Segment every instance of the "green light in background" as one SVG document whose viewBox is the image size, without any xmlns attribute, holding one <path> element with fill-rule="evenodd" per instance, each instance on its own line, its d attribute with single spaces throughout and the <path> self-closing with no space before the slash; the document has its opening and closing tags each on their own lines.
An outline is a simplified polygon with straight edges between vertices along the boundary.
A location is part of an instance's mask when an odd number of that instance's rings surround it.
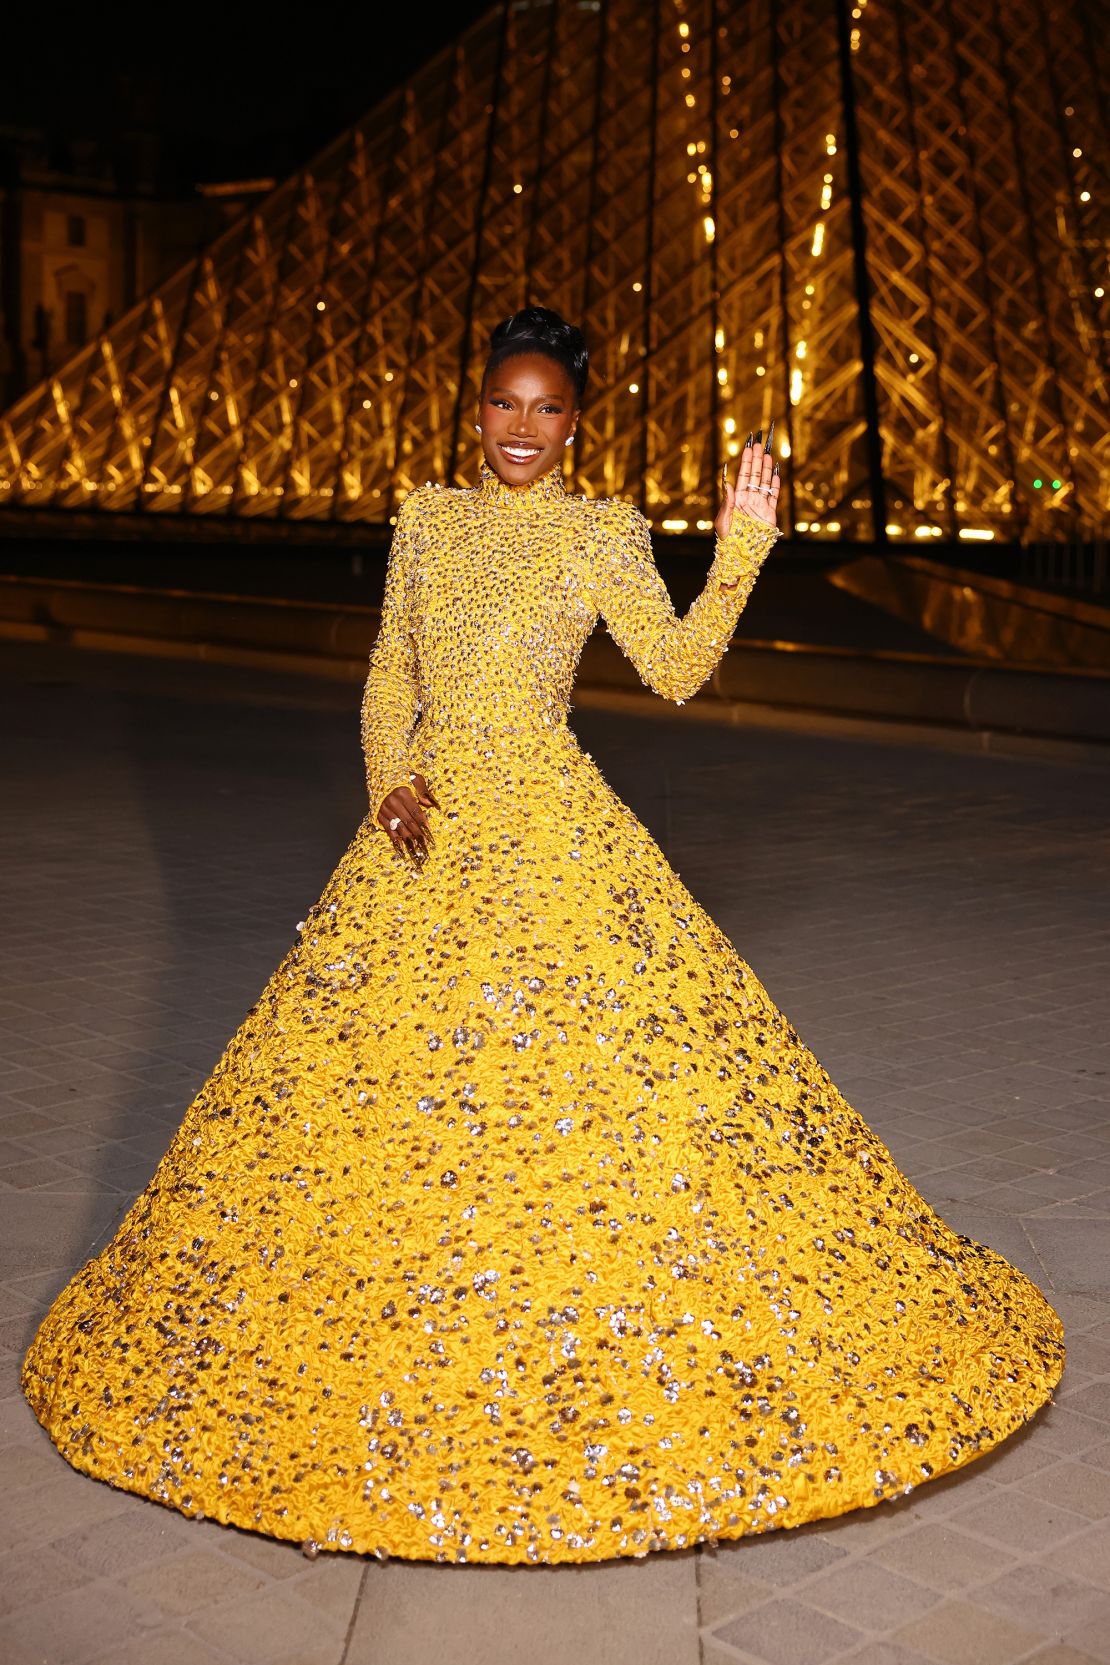
<svg viewBox="0 0 1110 1665">
<path fill-rule="evenodd" d="M 1033 481 L 1033 485 L 1035 489 L 1040 489 L 1043 484 L 1043 480 L 1040 478 L 1035 478 Z"/>
<path fill-rule="evenodd" d="M 1058 479 L 1054 479 L 1051 483 L 1053 489 L 1056 490 L 1060 489 L 1062 482 Z"/>
</svg>

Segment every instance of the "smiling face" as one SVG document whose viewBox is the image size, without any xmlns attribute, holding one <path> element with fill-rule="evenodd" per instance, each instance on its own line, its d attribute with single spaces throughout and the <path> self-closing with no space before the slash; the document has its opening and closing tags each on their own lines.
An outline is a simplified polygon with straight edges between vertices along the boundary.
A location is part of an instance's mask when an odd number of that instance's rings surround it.
<svg viewBox="0 0 1110 1665">
<path fill-rule="evenodd" d="M 483 385 L 478 415 L 483 452 L 489 465 L 510 484 L 524 485 L 548 472 L 562 458 L 567 438 L 574 433 L 579 413 L 574 384 L 568 372 L 558 362 L 545 354 L 528 352 L 506 358 L 489 371 Z"/>
</svg>

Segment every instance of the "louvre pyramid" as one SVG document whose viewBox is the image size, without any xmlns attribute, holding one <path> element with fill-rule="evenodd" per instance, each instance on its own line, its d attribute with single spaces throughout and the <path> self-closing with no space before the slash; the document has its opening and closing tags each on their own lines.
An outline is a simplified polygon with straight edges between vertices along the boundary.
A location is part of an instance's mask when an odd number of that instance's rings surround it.
<svg viewBox="0 0 1110 1665">
<path fill-rule="evenodd" d="M 784 443 L 788 529 L 801 536 L 911 541 L 921 536 L 1067 540 L 1104 536 L 1110 478 L 1104 282 L 1110 154 L 1098 79 L 1110 32 L 1099 0 L 857 0 L 505 0 L 6 416 L 0 434 L 3 505 L 136 514 L 387 522 L 408 489 L 425 478 L 471 484 L 479 457 L 473 424 L 489 329 L 508 312 L 535 300 L 582 323 L 592 350 L 591 377 L 571 466 L 574 490 L 632 498 L 658 527 L 704 524 L 717 510 L 719 461 L 774 413 Z"/>
</svg>

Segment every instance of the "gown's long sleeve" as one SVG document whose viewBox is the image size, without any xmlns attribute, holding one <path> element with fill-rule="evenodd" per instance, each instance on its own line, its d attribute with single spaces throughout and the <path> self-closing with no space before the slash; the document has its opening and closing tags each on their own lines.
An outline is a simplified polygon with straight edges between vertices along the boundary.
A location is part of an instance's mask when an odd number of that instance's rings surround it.
<svg viewBox="0 0 1110 1665">
<path fill-rule="evenodd" d="M 782 531 L 735 509 L 727 537 L 715 536 L 715 555 L 703 589 L 680 620 L 652 555 L 650 524 L 636 506 L 614 499 L 600 525 L 593 556 L 594 600 L 615 642 L 632 663 L 643 681 L 662 697 L 681 703 L 695 694 L 719 663 L 767 554 Z"/>
<path fill-rule="evenodd" d="M 377 814 L 385 797 L 398 786 L 410 784 L 408 750 L 421 705 L 415 651 L 408 610 L 409 517 L 404 500 L 399 511 L 388 557 L 379 631 L 371 653 L 361 706 L 361 735 L 372 824 L 378 828 Z"/>
</svg>

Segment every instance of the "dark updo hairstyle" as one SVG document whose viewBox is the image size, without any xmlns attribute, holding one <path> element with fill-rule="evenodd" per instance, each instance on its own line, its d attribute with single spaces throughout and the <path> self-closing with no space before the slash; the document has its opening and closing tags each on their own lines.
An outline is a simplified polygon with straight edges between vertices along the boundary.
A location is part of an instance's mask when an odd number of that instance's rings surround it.
<svg viewBox="0 0 1110 1665">
<path fill-rule="evenodd" d="M 587 382 L 589 353 L 584 336 L 580 330 L 551 309 L 533 305 L 527 306 L 504 319 L 492 332 L 490 350 L 483 376 L 483 389 L 487 386 L 492 370 L 506 359 L 527 353 L 545 354 L 565 369 L 575 388 L 579 404 Z"/>
</svg>

